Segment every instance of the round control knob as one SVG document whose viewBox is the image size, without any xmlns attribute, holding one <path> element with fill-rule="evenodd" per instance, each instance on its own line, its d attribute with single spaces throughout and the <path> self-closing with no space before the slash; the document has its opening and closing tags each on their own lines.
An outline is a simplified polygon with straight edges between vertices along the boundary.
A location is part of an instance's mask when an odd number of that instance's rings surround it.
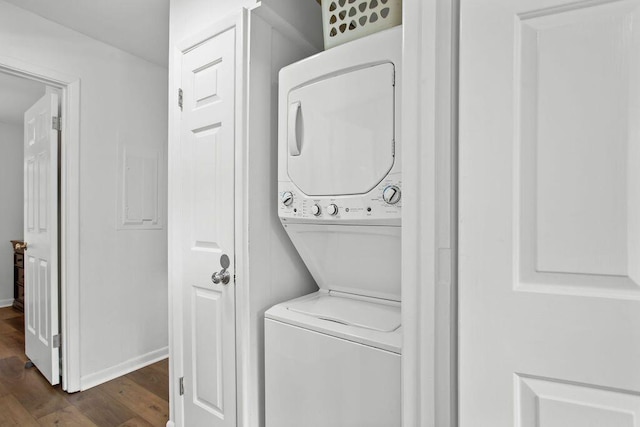
<svg viewBox="0 0 640 427">
<path fill-rule="evenodd" d="M 400 188 L 394 185 L 390 185 L 385 188 L 382 195 L 385 202 L 389 204 L 395 204 L 399 202 L 401 198 L 401 192 Z"/>
<path fill-rule="evenodd" d="M 337 215 L 338 211 L 338 209 L 337 205 L 333 204 L 332 204 L 327 207 L 327 212 L 330 213 L 328 214 L 333 216 Z"/>
<path fill-rule="evenodd" d="M 316 204 L 315 204 L 311 207 L 311 211 L 314 216 L 319 216 L 321 212 L 321 211 L 320 207 Z"/>
<path fill-rule="evenodd" d="M 282 203 L 286 206 L 290 206 L 293 202 L 293 196 L 292 192 L 288 191 L 287 191 L 282 194 L 281 199 Z"/>
</svg>

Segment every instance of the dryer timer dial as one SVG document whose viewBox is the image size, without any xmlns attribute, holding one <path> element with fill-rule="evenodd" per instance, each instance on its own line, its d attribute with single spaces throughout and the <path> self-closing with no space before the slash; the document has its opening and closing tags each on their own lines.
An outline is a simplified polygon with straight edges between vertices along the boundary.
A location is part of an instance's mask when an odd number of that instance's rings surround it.
<svg viewBox="0 0 640 427">
<path fill-rule="evenodd" d="M 293 196 L 292 192 L 288 191 L 287 191 L 282 194 L 281 199 L 282 203 L 286 206 L 290 206 L 293 202 Z"/>
<path fill-rule="evenodd" d="M 401 198 L 401 192 L 400 188 L 394 185 L 390 185 L 385 188 L 382 195 L 385 202 L 392 205 L 398 203 Z"/>
</svg>

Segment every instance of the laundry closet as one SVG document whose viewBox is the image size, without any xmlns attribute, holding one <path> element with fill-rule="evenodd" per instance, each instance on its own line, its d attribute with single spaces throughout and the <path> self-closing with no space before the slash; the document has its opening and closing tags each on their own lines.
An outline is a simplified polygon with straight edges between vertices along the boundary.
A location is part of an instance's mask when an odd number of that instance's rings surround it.
<svg viewBox="0 0 640 427">
<path fill-rule="evenodd" d="M 401 27 L 391 28 L 324 51 L 321 6 L 314 1 L 291 0 L 218 6 L 213 10 L 177 1 L 171 16 L 169 187 L 169 257 L 171 353 L 171 423 L 177 426 L 233 426 L 336 425 L 350 425 L 366 412 L 366 425 L 400 426 L 400 361 L 401 349 L 400 272 L 402 181 L 400 165 L 400 129 Z M 307 405 L 312 403 L 323 375 L 304 377 L 305 369 L 284 373 L 282 367 L 295 369 L 314 363 L 301 352 L 282 357 L 288 349 L 311 350 L 315 348 L 341 351 L 346 356 L 342 383 L 325 382 L 326 392 L 367 390 L 358 401 L 328 399 L 326 415 L 304 417 Z M 332 371 L 329 360 L 319 360 L 316 374 Z M 296 378 L 309 383 L 286 388 L 287 381 Z M 299 418 L 281 416 L 293 410 L 298 402 Z M 326 346 L 313 338 L 320 334 L 330 341 Z M 303 334 L 301 340 L 288 334 L 294 330 Z M 191 6 L 202 11 L 202 16 L 194 15 Z M 265 315 L 269 320 L 265 336 Z"/>
<path fill-rule="evenodd" d="M 287 233 L 319 287 L 319 291 L 275 306 L 265 313 L 266 426 L 399 426 L 401 421 L 401 279 L 401 243 L 402 177 L 400 157 L 402 138 L 396 122 L 400 119 L 401 57 L 402 28 L 397 26 L 336 47 L 283 68 L 280 73 L 278 170 L 279 216 Z"/>
</svg>

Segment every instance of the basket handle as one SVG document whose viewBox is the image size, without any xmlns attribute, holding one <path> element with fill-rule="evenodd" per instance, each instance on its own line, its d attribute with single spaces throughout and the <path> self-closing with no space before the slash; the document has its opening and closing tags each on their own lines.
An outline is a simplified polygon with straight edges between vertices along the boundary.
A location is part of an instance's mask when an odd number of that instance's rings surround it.
<svg viewBox="0 0 640 427">
<path fill-rule="evenodd" d="M 302 135 L 300 135 L 298 123 L 298 118 L 301 107 L 300 101 L 290 104 L 289 108 L 288 121 L 288 140 L 289 156 L 299 156 L 301 153 L 301 143 Z"/>
</svg>

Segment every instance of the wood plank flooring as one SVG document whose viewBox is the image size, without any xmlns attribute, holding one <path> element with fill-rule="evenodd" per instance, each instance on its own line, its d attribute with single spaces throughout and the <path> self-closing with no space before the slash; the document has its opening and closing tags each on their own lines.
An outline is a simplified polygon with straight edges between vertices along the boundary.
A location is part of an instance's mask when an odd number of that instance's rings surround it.
<svg viewBox="0 0 640 427">
<path fill-rule="evenodd" d="M 52 387 L 35 368 L 25 369 L 24 365 L 27 360 L 24 354 L 24 317 L 22 313 L 10 307 L 0 309 L 0 427 L 18 426 L 23 427 L 37 426 L 94 427 L 165 427 L 168 418 L 168 361 L 164 360 L 83 392 L 68 394 L 61 390 L 60 386 Z"/>
</svg>

